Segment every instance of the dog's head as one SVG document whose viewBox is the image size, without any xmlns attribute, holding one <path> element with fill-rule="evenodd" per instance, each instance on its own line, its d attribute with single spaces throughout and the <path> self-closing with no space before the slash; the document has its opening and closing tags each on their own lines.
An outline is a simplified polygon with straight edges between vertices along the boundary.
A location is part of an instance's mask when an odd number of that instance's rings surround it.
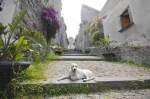
<svg viewBox="0 0 150 99">
<path fill-rule="evenodd" d="M 72 63 L 71 65 L 71 69 L 74 73 L 77 69 L 78 65 L 74 63 Z"/>
</svg>

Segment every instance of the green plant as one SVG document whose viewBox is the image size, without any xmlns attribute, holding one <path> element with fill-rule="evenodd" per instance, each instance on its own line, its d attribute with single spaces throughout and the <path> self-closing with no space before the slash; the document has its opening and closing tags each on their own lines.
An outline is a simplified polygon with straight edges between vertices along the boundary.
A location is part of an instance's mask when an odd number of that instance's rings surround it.
<svg viewBox="0 0 150 99">
<path fill-rule="evenodd" d="M 102 53 L 114 53 L 112 52 L 113 50 L 113 49 L 111 45 L 109 45 L 115 41 L 110 41 L 109 36 L 104 36 L 104 37 L 100 39 L 100 48 L 103 49 L 104 52 Z"/>
<path fill-rule="evenodd" d="M 0 59 L 3 60 L 21 60 L 25 58 L 26 57 L 24 57 L 27 51 L 29 51 L 28 43 L 24 35 L 18 35 L 21 33 L 18 33 L 19 24 L 25 15 L 26 11 L 22 11 L 18 13 L 14 18 L 13 22 L 10 24 L 6 26 L 4 26 L 1 22 L 0 25 Z"/>
<path fill-rule="evenodd" d="M 48 53 L 44 61 L 36 61 L 26 70 L 21 72 L 20 75 L 20 80 L 34 80 L 47 79 L 45 75 L 44 76 L 44 72 L 48 65 L 50 61 L 53 61 L 51 60 L 58 58 L 56 57 L 58 56 L 53 53 Z"/>
<path fill-rule="evenodd" d="M 25 36 L 29 41 L 30 39 L 30 43 L 33 44 L 39 44 L 43 46 L 44 47 L 48 46 L 47 45 L 46 38 L 45 38 L 43 33 L 36 31 L 31 30 L 33 29 L 27 28 L 22 28 L 23 33 L 22 31 L 23 35 L 25 35 Z"/>
<path fill-rule="evenodd" d="M 92 41 L 95 46 L 101 45 L 100 44 L 100 40 L 104 37 L 99 33 L 101 32 L 97 31 L 93 33 L 92 37 Z"/>
<path fill-rule="evenodd" d="M 26 37 L 29 42 L 28 46 L 29 44 L 29 46 L 32 50 L 33 51 L 29 53 L 30 55 L 28 56 L 30 56 L 29 60 L 36 61 L 40 61 L 45 59 L 45 54 L 46 56 L 49 51 L 49 49 L 47 52 L 48 45 L 46 41 L 46 38 L 45 38 L 43 33 L 36 31 L 31 30 L 33 29 L 26 28 L 22 28 L 22 31 L 24 32 L 22 32 L 25 37 Z"/>
<path fill-rule="evenodd" d="M 110 36 L 105 36 L 99 40 L 101 41 L 104 46 L 105 44 L 105 46 L 110 44 L 111 43 L 109 37 Z"/>
</svg>

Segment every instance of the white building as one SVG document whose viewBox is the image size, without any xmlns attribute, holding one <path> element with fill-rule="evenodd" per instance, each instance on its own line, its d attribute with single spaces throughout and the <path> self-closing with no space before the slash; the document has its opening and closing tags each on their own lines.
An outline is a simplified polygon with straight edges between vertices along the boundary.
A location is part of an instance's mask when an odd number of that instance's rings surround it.
<svg viewBox="0 0 150 99">
<path fill-rule="evenodd" d="M 122 43 L 124 44 L 117 52 L 117 48 L 115 51 L 116 51 L 116 55 L 121 57 L 120 58 L 124 61 L 129 61 L 133 62 L 137 64 L 144 64 L 149 65 L 150 63 L 150 20 L 150 0 L 108 0 L 103 9 L 102 10 L 101 16 L 103 17 L 103 21 L 104 33 L 105 35 L 109 35 L 110 40 L 114 40 L 120 43 L 121 45 Z"/>
<path fill-rule="evenodd" d="M 109 35 L 111 40 L 113 40 L 121 42 L 130 42 L 134 41 L 143 42 L 143 44 L 148 43 L 146 44 L 150 44 L 150 12 L 150 0 L 108 0 L 103 9 L 102 8 L 102 12 L 101 16 L 103 16 L 103 21 L 104 31 L 105 35 Z"/>
</svg>

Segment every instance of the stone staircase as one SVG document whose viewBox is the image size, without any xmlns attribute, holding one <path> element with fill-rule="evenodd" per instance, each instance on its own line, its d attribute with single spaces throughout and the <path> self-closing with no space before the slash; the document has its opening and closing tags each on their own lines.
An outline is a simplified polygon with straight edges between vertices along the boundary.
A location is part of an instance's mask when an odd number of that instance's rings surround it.
<svg viewBox="0 0 150 99">
<path fill-rule="evenodd" d="M 124 89 L 129 90 L 134 89 L 132 90 L 143 89 L 150 88 L 150 77 L 148 76 L 142 76 L 140 77 L 116 77 L 110 78 L 100 77 L 96 77 L 95 80 L 86 82 L 81 81 L 83 80 L 75 81 L 65 80 L 61 81 L 53 80 L 40 81 L 36 81 L 28 83 L 24 82 L 20 84 L 27 87 L 25 88 L 28 89 L 28 87 L 33 86 L 40 85 L 40 86 L 43 90 L 47 90 L 49 94 L 50 92 L 52 96 L 55 89 L 55 93 L 54 94 L 64 95 L 65 94 L 72 94 L 85 93 L 89 93 L 94 92 L 94 93 L 106 91 L 111 90 L 121 89 L 126 90 Z M 100 57 L 83 54 L 80 54 L 75 53 L 71 54 L 64 54 L 64 55 L 59 57 L 59 58 L 55 60 L 53 60 L 57 62 L 58 61 L 102 61 L 102 59 Z"/>
<path fill-rule="evenodd" d="M 54 60 L 61 61 L 101 61 L 102 59 L 100 57 L 87 55 L 81 54 L 76 54 L 72 55 L 67 55 L 61 56 Z"/>
</svg>

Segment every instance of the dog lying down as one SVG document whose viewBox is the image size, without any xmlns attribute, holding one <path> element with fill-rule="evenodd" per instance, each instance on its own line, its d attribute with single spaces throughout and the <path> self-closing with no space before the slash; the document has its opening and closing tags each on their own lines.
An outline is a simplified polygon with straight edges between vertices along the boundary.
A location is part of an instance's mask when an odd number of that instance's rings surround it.
<svg viewBox="0 0 150 99">
<path fill-rule="evenodd" d="M 92 72 L 92 71 L 85 69 L 79 69 L 77 64 L 73 63 L 71 65 L 71 69 L 68 75 L 57 80 L 60 81 L 66 79 L 68 79 L 72 81 L 83 80 L 83 82 L 90 81 L 90 80 L 94 80 L 95 78 Z"/>
</svg>

